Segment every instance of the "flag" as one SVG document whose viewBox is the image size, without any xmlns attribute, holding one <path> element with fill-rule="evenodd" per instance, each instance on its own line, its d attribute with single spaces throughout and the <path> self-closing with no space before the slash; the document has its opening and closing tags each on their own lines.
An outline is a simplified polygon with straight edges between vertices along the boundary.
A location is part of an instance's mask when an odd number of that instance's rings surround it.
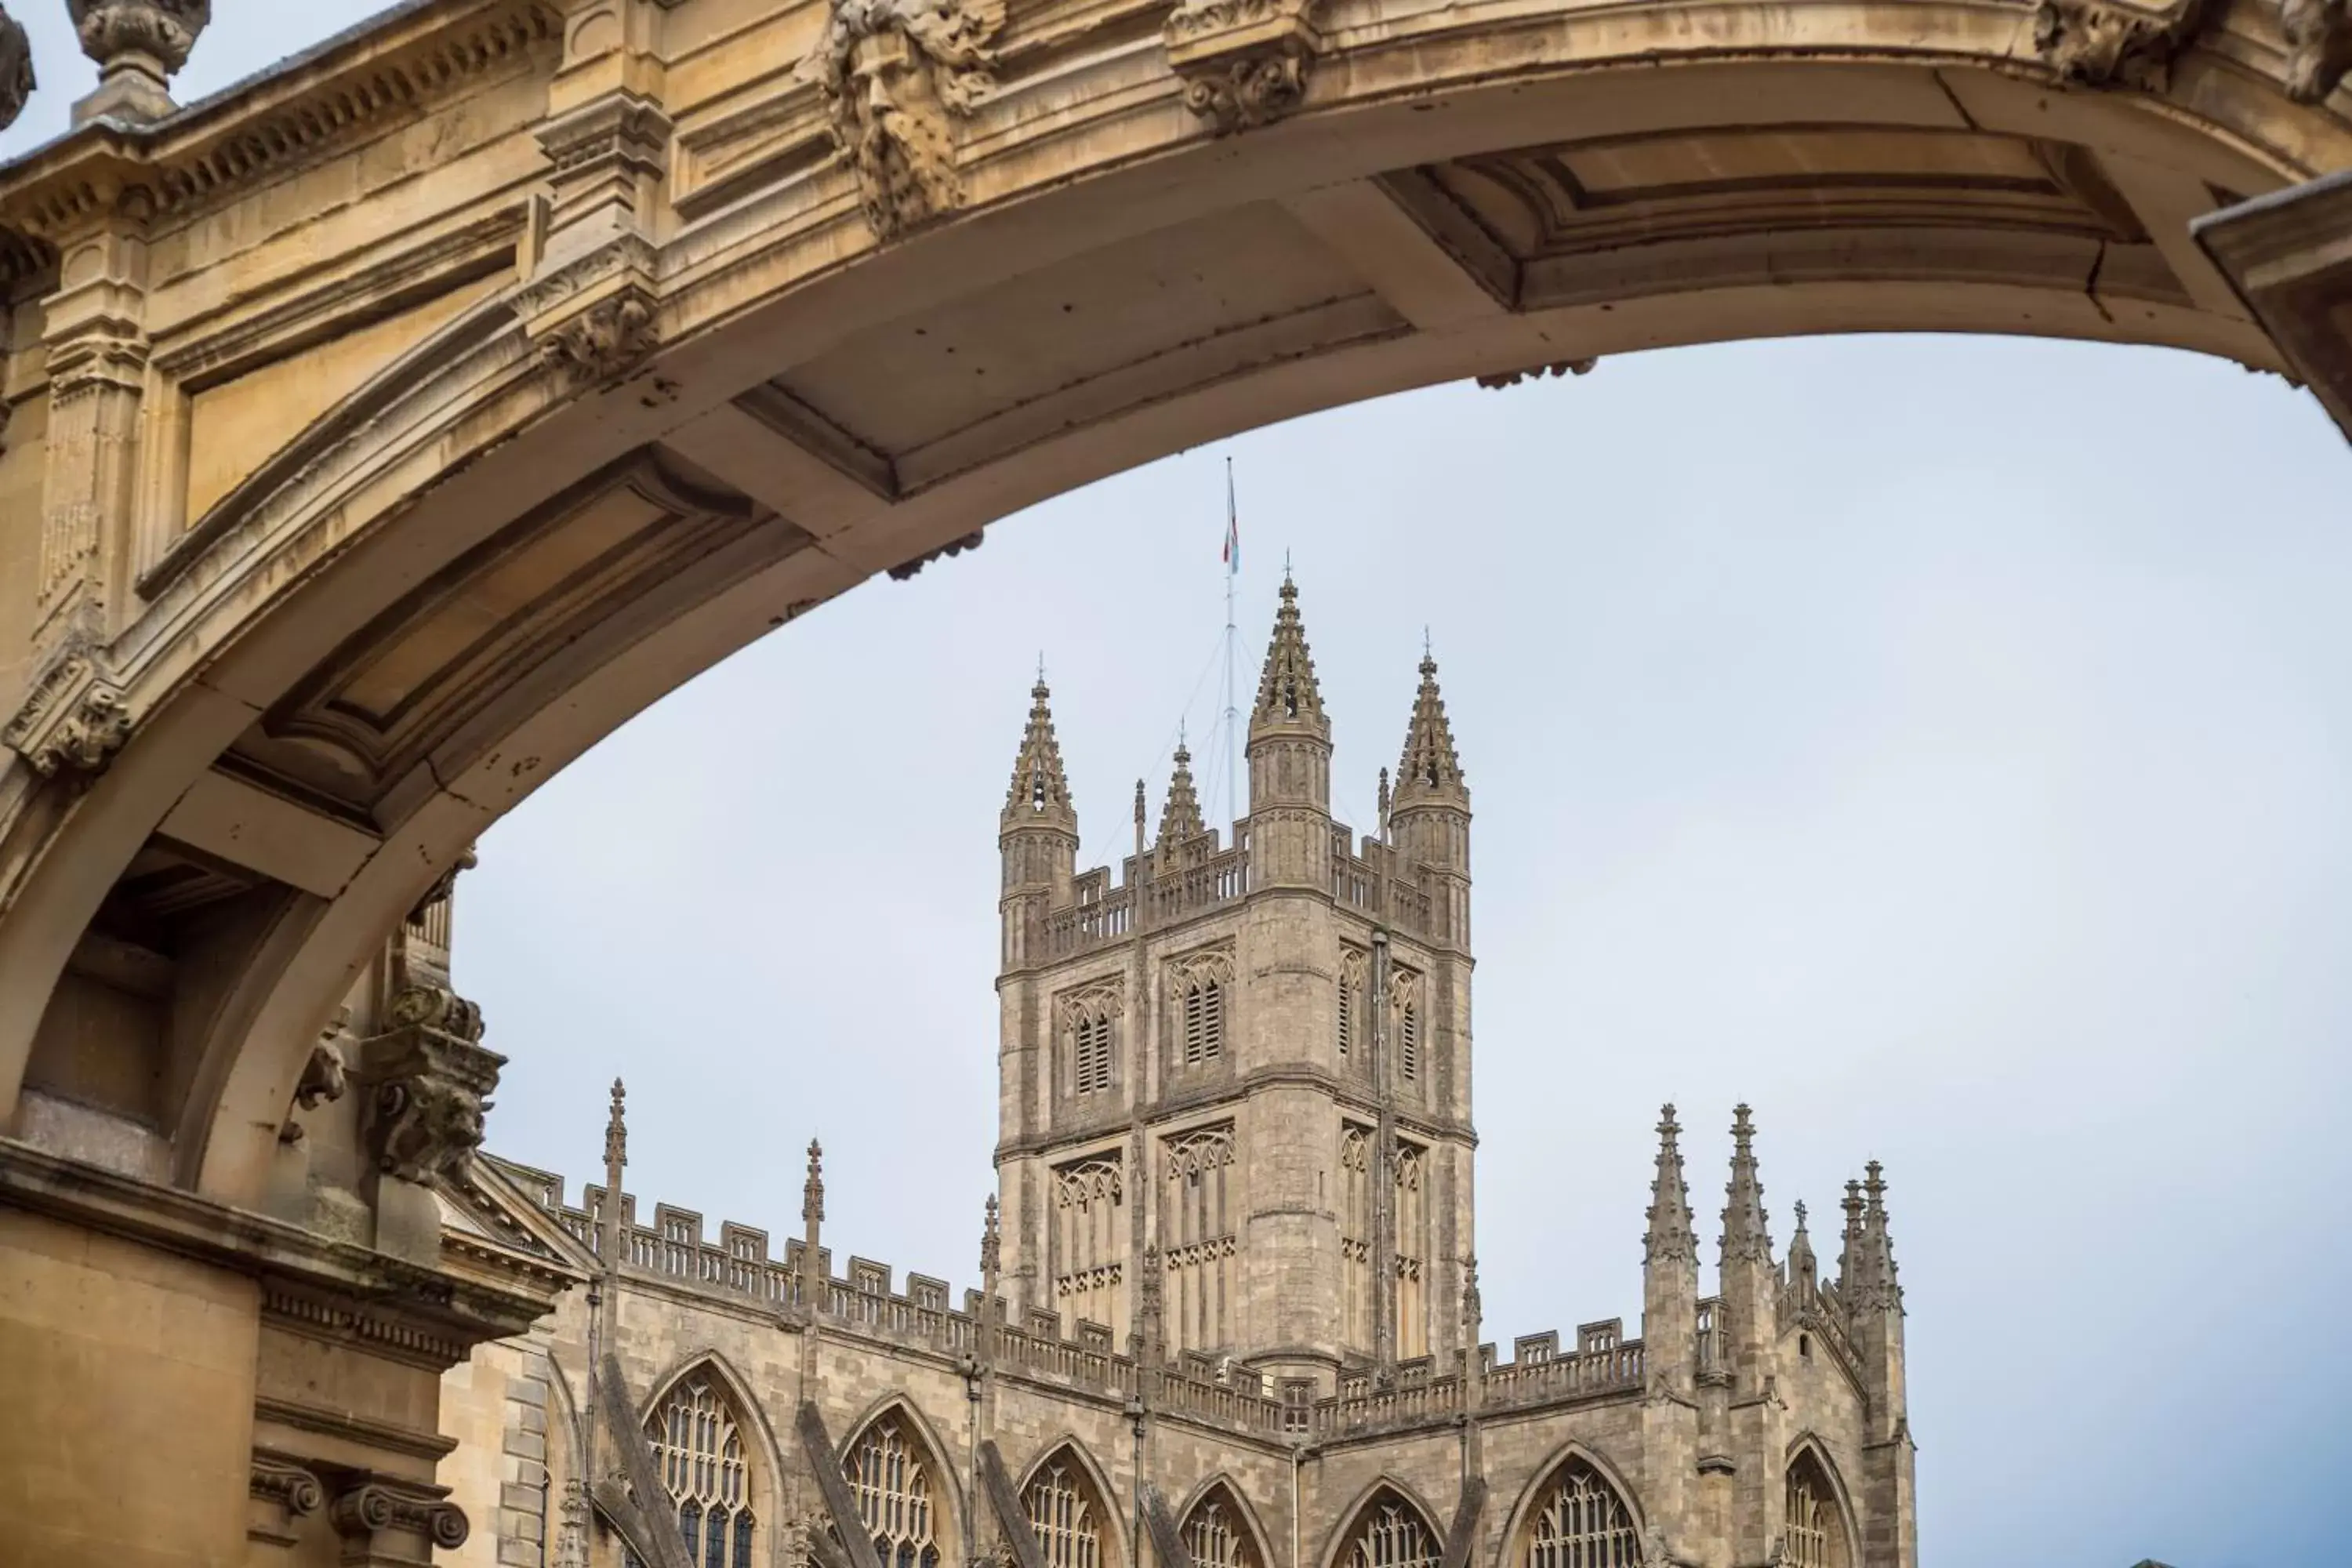
<svg viewBox="0 0 2352 1568">
<path fill-rule="evenodd" d="M 1231 462 L 1229 458 L 1228 465 L 1228 529 L 1223 542 L 1223 559 L 1228 569 L 1229 575 L 1238 575 L 1240 549 L 1239 545 L 1237 514 Z"/>
</svg>

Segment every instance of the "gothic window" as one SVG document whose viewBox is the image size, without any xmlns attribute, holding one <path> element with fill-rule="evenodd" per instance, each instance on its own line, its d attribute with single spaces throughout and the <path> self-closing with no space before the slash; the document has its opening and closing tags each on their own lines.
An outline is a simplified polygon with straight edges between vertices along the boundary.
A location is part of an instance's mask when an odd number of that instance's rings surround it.
<svg viewBox="0 0 2352 1568">
<path fill-rule="evenodd" d="M 1055 1170 L 1055 1247 L 1053 1262 L 1056 1306 L 1066 1321 L 1088 1321 L 1114 1330 L 1124 1329 L 1123 1263 L 1127 1253 L 1123 1173 L 1118 1157 L 1111 1154 L 1076 1162 Z"/>
<path fill-rule="evenodd" d="M 1115 985 L 1097 985 L 1062 1000 L 1060 1005 L 1065 1037 L 1065 1080 L 1071 1094 L 1081 1096 L 1105 1093 L 1112 1089 L 1117 1080 L 1117 1021 L 1123 1004 Z"/>
<path fill-rule="evenodd" d="M 1373 1336 L 1373 1303 L 1371 1285 L 1371 1247 L 1374 1226 L 1372 1176 L 1372 1130 L 1355 1123 L 1343 1123 L 1340 1137 L 1340 1192 L 1339 1220 L 1345 1342 L 1360 1349 L 1371 1349 Z"/>
<path fill-rule="evenodd" d="M 1394 1199 L 1396 1264 L 1396 1327 L 1398 1357 L 1408 1360 L 1429 1354 L 1426 1268 L 1428 1226 L 1426 1182 L 1427 1152 L 1415 1144 L 1401 1141 L 1397 1143 Z"/>
<path fill-rule="evenodd" d="M 1438 1568 L 1442 1552 L 1437 1534 L 1416 1507 L 1393 1491 L 1384 1488 L 1366 1505 L 1350 1531 L 1339 1568 Z"/>
<path fill-rule="evenodd" d="M 1187 1518 L 1181 1535 L 1195 1568 L 1261 1568 L 1258 1555 L 1236 1500 L 1222 1482 L 1198 1502 Z"/>
<path fill-rule="evenodd" d="M 1421 1060 L 1422 989 L 1420 976 L 1410 970 L 1398 970 L 1391 979 L 1391 1003 L 1395 1022 L 1395 1055 L 1398 1081 L 1408 1085 L 1419 1081 Z"/>
<path fill-rule="evenodd" d="M 1171 1341 L 1177 1350 L 1208 1351 L 1231 1342 L 1229 1317 L 1238 1243 L 1228 1188 L 1234 1160 L 1234 1137 L 1231 1124 L 1173 1136 L 1163 1144 L 1164 1199 L 1160 1217 L 1160 1241 L 1169 1287 L 1165 1308 Z"/>
<path fill-rule="evenodd" d="M 1183 994 L 1182 1041 L 1185 1065 L 1199 1065 L 1216 1058 L 1222 1054 L 1223 987 L 1219 981 L 1213 979 L 1196 979 L 1188 984 Z"/>
<path fill-rule="evenodd" d="M 1024 1496 L 1024 1509 L 1047 1568 L 1104 1568 L 1103 1529 L 1106 1512 L 1076 1458 L 1065 1449 L 1042 1467 L 1031 1481 Z"/>
<path fill-rule="evenodd" d="M 876 1419 L 848 1451 L 843 1465 L 866 1530 L 872 1539 L 880 1568 L 939 1568 L 942 1556 L 937 1537 L 932 1481 L 921 1450 L 897 1414 Z"/>
<path fill-rule="evenodd" d="M 670 1496 L 689 1562 L 698 1568 L 752 1568 L 754 1521 L 751 1509 L 744 1443 L 738 1421 L 712 1376 L 706 1373 L 690 1375 L 677 1384 L 646 1425 L 661 1482 Z"/>
<path fill-rule="evenodd" d="M 1343 947 L 1339 984 L 1337 1047 L 1339 1058 L 1345 1061 L 1355 1055 L 1369 970 L 1368 956 L 1359 949 Z"/>
<path fill-rule="evenodd" d="M 1630 1511 L 1616 1491 L 1588 1462 L 1572 1458 L 1561 1470 L 1534 1517 L 1524 1568 L 1640 1568 L 1642 1554 Z"/>
<path fill-rule="evenodd" d="M 1786 1511 L 1786 1549 L 1783 1559 L 1786 1568 L 1847 1568 L 1849 1559 L 1843 1521 L 1827 1477 L 1814 1454 L 1801 1452 L 1790 1465 L 1787 1474 Z"/>
</svg>

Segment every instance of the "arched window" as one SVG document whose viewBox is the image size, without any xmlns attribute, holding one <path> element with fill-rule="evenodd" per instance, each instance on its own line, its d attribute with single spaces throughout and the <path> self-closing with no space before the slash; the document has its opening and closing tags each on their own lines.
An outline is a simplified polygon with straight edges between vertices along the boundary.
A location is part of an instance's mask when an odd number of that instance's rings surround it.
<svg viewBox="0 0 2352 1568">
<path fill-rule="evenodd" d="M 1221 1057 L 1223 1017 L 1223 985 L 1215 978 L 1195 978 L 1185 986 L 1182 995 L 1181 1036 L 1183 1060 L 1189 1066 L 1202 1064 Z"/>
<path fill-rule="evenodd" d="M 709 1373 L 698 1373 L 679 1381 L 646 1422 L 646 1431 L 662 1484 L 670 1496 L 689 1562 L 698 1568 L 753 1568 L 754 1518 L 751 1511 L 744 1442 L 736 1415 Z"/>
<path fill-rule="evenodd" d="M 1402 967 L 1391 976 L 1390 1003 L 1395 1024 L 1395 1055 L 1398 1081 L 1408 1084 L 1418 1082 L 1421 1063 L 1422 984 L 1420 974 Z"/>
<path fill-rule="evenodd" d="M 1799 1454 L 1790 1463 L 1787 1471 L 1785 1568 L 1848 1568 L 1850 1559 L 1841 1514 L 1828 1478 L 1816 1457 L 1809 1451 Z"/>
<path fill-rule="evenodd" d="M 1344 1335 L 1346 1343 L 1366 1352 L 1372 1348 L 1374 1308 L 1371 1256 L 1373 1227 L 1373 1130 L 1352 1122 L 1342 1122 L 1339 1153 L 1340 1181 L 1339 1243 Z"/>
<path fill-rule="evenodd" d="M 1231 1123 L 1181 1133 L 1162 1142 L 1162 1160 L 1166 1186 L 1160 1218 L 1160 1237 L 1167 1290 L 1165 1324 L 1174 1349 L 1207 1352 L 1231 1342 L 1230 1310 L 1238 1247 L 1235 1221 L 1227 1190 L 1234 1162 L 1234 1133 Z"/>
<path fill-rule="evenodd" d="M 1118 1331 L 1126 1329 L 1124 1268 L 1130 1237 L 1125 1216 L 1123 1168 L 1117 1152 L 1110 1152 L 1057 1168 L 1055 1173 L 1055 1229 L 1052 1263 L 1056 1307 L 1068 1321 L 1088 1321 Z"/>
<path fill-rule="evenodd" d="M 1422 1147 L 1401 1139 L 1395 1144 L 1394 1163 L 1395 1328 L 1398 1356 L 1409 1360 L 1430 1353 L 1425 1261 L 1428 1253 L 1429 1218 L 1425 1173 L 1427 1154 Z"/>
<path fill-rule="evenodd" d="M 1642 1554 L 1630 1510 L 1612 1487 L 1586 1461 L 1572 1458 L 1563 1467 L 1534 1516 L 1524 1568 L 1640 1568 Z"/>
<path fill-rule="evenodd" d="M 1354 1053 L 1368 976 L 1368 958 L 1360 950 L 1343 947 L 1338 992 L 1337 1026 L 1337 1052 L 1341 1060 L 1349 1059 Z"/>
<path fill-rule="evenodd" d="M 1024 1506 L 1047 1568 L 1104 1568 L 1103 1529 L 1107 1512 L 1079 1464 L 1067 1450 L 1062 1450 L 1042 1466 L 1024 1490 Z"/>
<path fill-rule="evenodd" d="M 1181 1534 L 1195 1568 L 1263 1568 L 1238 1501 L 1222 1482 L 1209 1491 L 1191 1510 Z"/>
<path fill-rule="evenodd" d="M 1369 1501 L 1351 1528 L 1339 1568 L 1437 1568 L 1443 1549 L 1436 1532 L 1416 1507 L 1393 1490 L 1384 1488 Z"/>
<path fill-rule="evenodd" d="M 1070 1059 L 1072 1092 L 1084 1095 L 1108 1091 L 1113 1086 L 1113 1023 L 1107 1011 L 1090 1008 L 1076 1014 L 1072 1026 Z"/>
<path fill-rule="evenodd" d="M 843 1465 L 881 1568 L 939 1568 L 941 1553 L 936 1535 L 938 1502 L 923 1451 L 898 1415 L 890 1413 L 871 1423 L 846 1452 Z"/>
</svg>

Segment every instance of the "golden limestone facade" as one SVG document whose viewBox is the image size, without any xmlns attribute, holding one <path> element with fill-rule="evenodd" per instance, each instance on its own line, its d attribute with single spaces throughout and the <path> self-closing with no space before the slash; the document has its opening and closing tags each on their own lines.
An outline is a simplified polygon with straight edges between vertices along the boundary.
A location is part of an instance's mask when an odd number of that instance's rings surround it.
<svg viewBox="0 0 2352 1568">
<path fill-rule="evenodd" d="M 812 1144 L 800 1235 L 785 1238 L 660 1203 L 647 1215 L 624 1186 L 623 1091 L 615 1084 L 604 1178 L 572 1203 L 561 1176 L 481 1156 L 446 1199 L 451 1238 L 523 1236 L 583 1279 L 532 1332 L 480 1348 L 443 1384 L 452 1500 L 480 1525 L 453 1559 L 490 1568 L 622 1568 L 683 1547 L 672 1568 L 959 1568 L 976 1563 L 1063 1568 L 1913 1568 L 1916 1553 L 1900 1301 L 1878 1167 L 1849 1188 L 1836 1276 L 1823 1279 L 1802 1215 L 1784 1258 L 1769 1235 L 1747 1107 L 1738 1107 L 1713 1295 L 1702 1296 L 1698 1242 L 1671 1106 L 1660 1125 L 1638 1336 L 1614 1320 L 1517 1339 L 1507 1357 L 1483 1340 L 1474 1241 L 1468 795 L 1432 661 L 1424 659 L 1397 773 L 1381 778 L 1382 834 L 1358 839 L 1330 815 L 1331 737 L 1294 588 L 1286 583 L 1248 730 L 1249 806 L 1230 844 L 1205 825 L 1182 748 L 1153 832 L 1139 788 L 1134 850 L 1119 871 L 1076 869 L 1077 820 L 1043 681 L 1034 689 L 1002 817 L 1001 1130 L 974 1290 L 833 1249 L 824 1239 L 823 1169 Z"/>
</svg>

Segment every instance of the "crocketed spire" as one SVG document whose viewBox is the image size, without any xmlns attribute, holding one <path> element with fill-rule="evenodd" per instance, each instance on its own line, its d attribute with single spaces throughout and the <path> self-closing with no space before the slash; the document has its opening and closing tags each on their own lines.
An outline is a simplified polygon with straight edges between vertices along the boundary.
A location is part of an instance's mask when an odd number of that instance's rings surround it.
<svg viewBox="0 0 2352 1568">
<path fill-rule="evenodd" d="M 1885 1187 L 1879 1161 L 1868 1162 L 1863 1188 L 1864 1202 L 1843 1294 L 1850 1311 L 1900 1310 L 1902 1296 L 1884 1201 Z"/>
<path fill-rule="evenodd" d="M 1329 731 L 1312 660 L 1297 607 L 1296 584 L 1286 574 L 1280 591 L 1280 603 L 1251 721 L 1252 738 L 1265 731 L 1302 728 L 1328 740 Z"/>
<path fill-rule="evenodd" d="M 1696 1239 L 1677 1142 L 1679 1131 L 1672 1103 L 1662 1108 L 1662 1119 L 1657 1127 L 1660 1143 L 1651 1205 L 1647 1211 L 1648 1229 L 1644 1238 L 1645 1259 L 1649 1264 L 1670 1263 L 1696 1265 Z"/>
<path fill-rule="evenodd" d="M 1162 854 L 1205 831 L 1193 777 L 1190 770 L 1191 754 L 1181 740 L 1173 756 L 1174 765 L 1168 795 L 1161 815 L 1157 847 Z"/>
<path fill-rule="evenodd" d="M 1734 1146 L 1720 1247 L 1720 1263 L 1727 1268 L 1736 1263 L 1770 1264 L 1771 1245 L 1753 1147 L 1750 1107 L 1743 1103 L 1736 1107 L 1732 1132 Z"/>
<path fill-rule="evenodd" d="M 1395 801 L 1399 808 L 1430 798 L 1460 799 L 1467 795 L 1437 677 L 1437 664 L 1426 652 L 1419 667 L 1421 679 L 1396 777 Z"/>
<path fill-rule="evenodd" d="M 1012 776 L 1003 816 L 1003 826 L 1048 826 L 1076 832 L 1076 816 L 1062 763 L 1049 703 L 1051 692 L 1041 676 L 1031 690 L 1032 705 Z"/>
</svg>

